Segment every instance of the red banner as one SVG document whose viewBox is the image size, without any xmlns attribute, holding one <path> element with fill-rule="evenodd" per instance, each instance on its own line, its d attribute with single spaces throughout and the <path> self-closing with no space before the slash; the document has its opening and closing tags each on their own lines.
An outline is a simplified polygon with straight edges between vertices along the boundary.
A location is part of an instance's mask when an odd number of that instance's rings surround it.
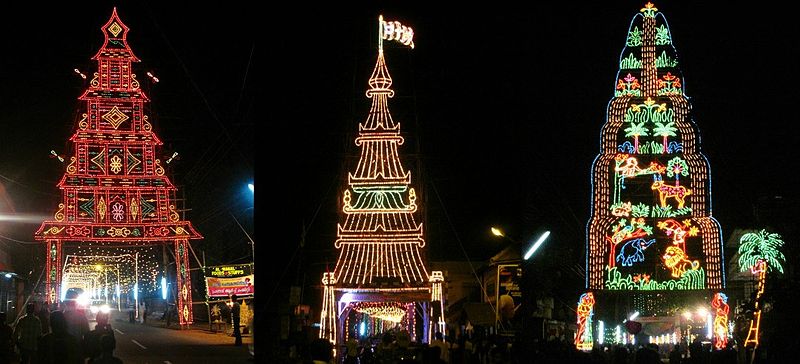
<svg viewBox="0 0 800 364">
<path fill-rule="evenodd" d="M 254 288 L 253 281 L 254 277 L 252 274 L 246 276 L 230 278 L 206 277 L 206 285 L 209 297 L 227 297 L 233 294 L 238 296 L 253 295 L 254 293 Z"/>
</svg>

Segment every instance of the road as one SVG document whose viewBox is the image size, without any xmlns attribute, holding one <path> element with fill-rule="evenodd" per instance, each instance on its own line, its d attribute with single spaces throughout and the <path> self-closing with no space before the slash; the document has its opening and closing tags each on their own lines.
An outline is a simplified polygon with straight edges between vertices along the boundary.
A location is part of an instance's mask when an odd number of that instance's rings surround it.
<svg viewBox="0 0 800 364">
<path fill-rule="evenodd" d="M 234 338 L 221 333 L 214 333 L 199 328 L 184 330 L 163 327 L 163 322 L 156 321 L 151 324 L 134 324 L 116 317 L 111 324 L 115 330 L 116 348 L 113 354 L 127 364 L 190 364 L 211 363 L 250 364 L 254 361 L 249 361 L 248 344 L 252 342 L 252 336 L 243 336 L 243 346 L 237 347 L 233 345 Z M 93 328 L 94 322 L 89 324 Z"/>
</svg>

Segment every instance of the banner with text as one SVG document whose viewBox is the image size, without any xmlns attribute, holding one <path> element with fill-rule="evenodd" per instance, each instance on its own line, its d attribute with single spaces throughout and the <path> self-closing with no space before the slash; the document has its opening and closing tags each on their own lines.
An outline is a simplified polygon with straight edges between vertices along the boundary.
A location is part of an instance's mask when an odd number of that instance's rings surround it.
<svg viewBox="0 0 800 364">
<path fill-rule="evenodd" d="M 213 277 L 206 277 L 206 281 L 207 293 L 209 297 L 227 297 L 233 294 L 239 296 L 254 295 L 254 286 L 253 284 L 254 274 L 244 276 L 231 278 Z"/>
<path fill-rule="evenodd" d="M 252 264 L 241 264 L 239 265 L 234 265 L 212 266 L 205 268 L 205 277 L 221 277 L 226 278 L 239 277 L 248 275 L 252 274 Z"/>
</svg>

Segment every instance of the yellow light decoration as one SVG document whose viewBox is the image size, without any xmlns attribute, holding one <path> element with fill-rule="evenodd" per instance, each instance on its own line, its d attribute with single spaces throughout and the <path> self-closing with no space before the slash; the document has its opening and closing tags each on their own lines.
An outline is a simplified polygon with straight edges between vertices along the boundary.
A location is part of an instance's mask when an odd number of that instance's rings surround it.
<svg viewBox="0 0 800 364">
<path fill-rule="evenodd" d="M 406 314 L 406 308 L 397 304 L 389 303 L 360 303 L 355 306 L 355 311 L 366 314 L 372 317 L 392 322 L 399 323 L 402 321 Z"/>
<path fill-rule="evenodd" d="M 621 52 L 618 73 L 613 86 L 614 97 L 608 105 L 606 123 L 602 126 L 600 152 L 593 164 L 591 178 L 592 186 L 591 217 L 587 225 L 587 269 L 586 288 L 594 290 L 610 289 L 605 284 L 608 277 L 605 273 L 615 266 L 613 253 L 630 240 L 639 238 L 622 231 L 614 231 L 620 220 L 644 219 L 644 225 L 659 228 L 664 234 L 647 235 L 657 241 L 645 253 L 645 261 L 667 259 L 672 266 L 642 264 L 616 268 L 623 277 L 645 274 L 654 277 L 679 274 L 695 268 L 704 272 L 703 285 L 673 285 L 674 289 L 695 290 L 699 289 L 722 290 L 725 283 L 720 225 L 712 216 L 710 203 L 711 189 L 708 160 L 700 151 L 698 128 L 690 116 L 691 106 L 683 90 L 685 81 L 677 62 L 677 52 L 673 46 L 665 18 L 652 3 L 647 3 L 634 18 L 630 25 L 625 48 Z M 686 244 L 686 239 L 696 235 L 697 244 Z M 630 285 L 613 285 L 619 289 L 635 289 Z"/>
<path fill-rule="evenodd" d="M 665 253 L 662 258 L 666 267 L 670 269 L 672 277 L 679 278 L 684 274 L 687 269 L 697 270 L 700 265 L 698 260 L 691 261 L 688 259 L 685 253 L 680 247 L 674 246 L 670 246 L 666 248 Z"/>
<path fill-rule="evenodd" d="M 727 303 L 728 297 L 723 293 L 720 292 L 715 294 L 712 300 L 712 306 L 716 311 L 713 323 L 714 343 L 716 349 L 719 350 L 725 349 L 728 341 L 728 322 L 729 306 Z"/>
<path fill-rule="evenodd" d="M 414 48 L 413 37 L 414 33 L 412 28 L 406 26 L 397 21 L 384 21 L 382 14 L 379 17 L 379 31 L 381 40 L 395 40 L 405 45 L 409 45 L 412 49 Z"/>
<path fill-rule="evenodd" d="M 360 146 L 362 153 L 354 172 L 349 174 L 348 179 L 350 186 L 343 194 L 345 222 L 339 225 L 335 247 L 341 251 L 334 272 L 340 283 L 353 284 L 374 284 L 375 278 L 386 279 L 395 279 L 402 284 L 427 285 L 428 275 L 420 250 L 425 244 L 421 223 L 417 224 L 413 214 L 416 210 L 416 194 L 410 186 L 411 180 L 410 172 L 404 170 L 399 158 L 398 147 L 403 141 L 400 131 L 400 124 L 394 122 L 388 110 L 387 101 L 394 94 L 390 88 L 392 81 L 385 63 L 383 52 L 379 51 L 378 60 L 369 82 L 370 88 L 366 95 L 372 99 L 372 106 L 366 121 L 359 125 L 359 134 L 355 144 Z"/>
<path fill-rule="evenodd" d="M 337 226 L 337 237 L 334 244 L 339 254 L 333 272 L 326 272 L 322 278 L 324 290 L 319 335 L 338 345 L 339 336 L 346 339 L 350 334 L 348 310 L 337 312 L 336 295 L 342 293 L 340 304 L 346 303 L 363 314 L 402 325 L 415 338 L 416 302 L 438 302 L 443 305 L 444 295 L 442 288 L 443 275 L 438 271 L 429 273 L 422 250 L 425 246 L 423 225 L 417 222 L 415 215 L 419 207 L 417 193 L 411 184 L 411 172 L 405 170 L 400 159 L 399 148 L 404 142 L 399 123 L 394 121 L 388 107 L 388 99 L 395 95 L 391 88 L 393 81 L 387 68 L 382 45 L 383 40 L 394 40 L 413 47 L 413 30 L 397 22 L 384 21 L 381 15 L 379 19 L 380 41 L 376 63 L 368 82 L 369 87 L 365 94 L 372 101 L 366 120 L 360 123 L 355 141 L 361 152 L 357 165 L 347 175 L 347 186 L 341 196 L 343 219 Z M 428 320 L 432 310 L 421 310 L 426 322 L 424 339 L 430 337 L 430 324 L 435 323 L 444 330 L 443 319 L 439 317 Z M 337 336 L 336 330 L 344 322 L 344 331 Z M 368 301 L 375 297 L 380 297 L 378 302 Z M 374 319 L 369 325 L 375 325 Z"/>
<path fill-rule="evenodd" d="M 756 296 L 755 301 L 755 311 L 753 317 L 750 321 L 747 337 L 744 343 L 744 347 L 751 347 L 756 348 L 759 344 L 759 334 L 761 314 L 762 310 L 759 303 L 765 287 L 765 281 L 767 270 L 767 265 L 765 261 L 761 260 L 750 269 L 753 274 L 758 274 L 758 279 Z"/>
<path fill-rule="evenodd" d="M 586 351 L 591 350 L 593 346 L 592 333 L 591 334 L 592 325 L 591 318 L 593 314 L 593 308 L 595 300 L 593 293 L 589 292 L 582 295 L 579 300 L 577 310 L 577 325 L 578 327 L 574 341 L 577 349 Z"/>
</svg>

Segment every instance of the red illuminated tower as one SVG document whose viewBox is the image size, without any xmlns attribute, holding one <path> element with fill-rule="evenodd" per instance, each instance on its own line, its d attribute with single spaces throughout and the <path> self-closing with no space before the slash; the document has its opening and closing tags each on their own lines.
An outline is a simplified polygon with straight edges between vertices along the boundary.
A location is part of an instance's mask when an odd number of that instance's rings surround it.
<svg viewBox="0 0 800 364">
<path fill-rule="evenodd" d="M 189 221 L 183 221 L 176 211 L 175 198 L 176 189 L 164 173 L 164 169 L 156 151 L 162 143 L 153 131 L 145 107 L 149 99 L 141 89 L 130 64 L 140 61 L 127 44 L 126 37 L 129 29 L 119 18 L 115 7 L 110 18 L 101 28 L 105 38 L 103 45 L 92 59 L 99 63 L 88 88 L 78 99 L 85 103 L 75 132 L 70 139 L 74 148 L 64 175 L 58 184 L 62 197 L 53 220 L 44 221 L 35 234 L 36 239 L 45 242 L 47 250 L 46 279 L 46 298 L 49 303 L 57 303 L 61 288 L 63 261 L 62 249 L 67 245 L 117 247 L 171 244 L 175 251 L 177 272 L 176 276 L 179 323 L 183 325 L 192 323 L 192 302 L 188 255 L 189 239 L 201 239 Z"/>
</svg>

